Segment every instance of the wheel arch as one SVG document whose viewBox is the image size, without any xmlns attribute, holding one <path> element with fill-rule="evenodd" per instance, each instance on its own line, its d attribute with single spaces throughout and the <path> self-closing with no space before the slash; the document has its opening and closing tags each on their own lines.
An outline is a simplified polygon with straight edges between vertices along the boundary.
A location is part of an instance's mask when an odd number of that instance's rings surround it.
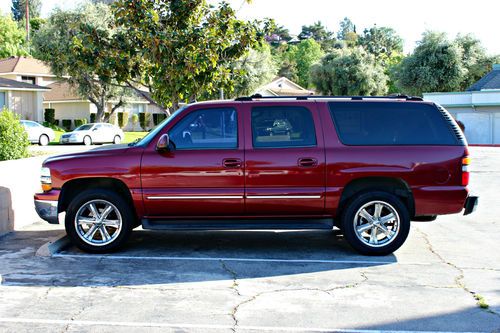
<svg viewBox="0 0 500 333">
<path fill-rule="evenodd" d="M 351 181 L 344 187 L 339 202 L 339 208 L 336 215 L 341 216 L 343 208 L 348 201 L 356 195 L 363 192 L 372 191 L 384 191 L 395 195 L 400 198 L 407 208 L 411 218 L 415 216 L 415 204 L 412 192 L 407 182 L 400 178 L 384 177 L 364 177 L 362 178 L 358 178 Z"/>
</svg>

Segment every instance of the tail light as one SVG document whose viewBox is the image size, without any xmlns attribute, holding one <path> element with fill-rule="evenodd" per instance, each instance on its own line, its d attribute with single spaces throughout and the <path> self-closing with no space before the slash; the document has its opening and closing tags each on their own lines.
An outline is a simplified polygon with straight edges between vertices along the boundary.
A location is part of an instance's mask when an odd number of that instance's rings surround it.
<svg viewBox="0 0 500 333">
<path fill-rule="evenodd" d="M 470 158 L 467 156 L 466 156 L 462 158 L 462 170 L 461 185 L 463 186 L 467 186 L 469 183 L 470 174 L 468 169 L 470 162 Z"/>
<path fill-rule="evenodd" d="M 42 167 L 41 172 L 41 176 L 40 181 L 41 179 L 41 186 L 43 191 L 46 192 L 50 191 L 52 188 L 52 183 L 50 169 L 45 167 Z"/>
</svg>

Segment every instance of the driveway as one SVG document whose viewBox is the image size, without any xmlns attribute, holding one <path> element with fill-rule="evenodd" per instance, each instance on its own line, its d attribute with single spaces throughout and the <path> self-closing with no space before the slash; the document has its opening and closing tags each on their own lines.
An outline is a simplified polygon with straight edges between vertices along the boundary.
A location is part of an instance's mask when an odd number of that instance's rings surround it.
<svg viewBox="0 0 500 333">
<path fill-rule="evenodd" d="M 459 215 L 443 216 L 433 223 L 414 223 L 406 244 L 393 255 L 382 257 L 364 257 L 353 252 L 342 238 L 330 232 L 169 232 L 135 231 L 126 249 L 110 255 L 89 255 L 70 247 L 47 257 L 35 256 L 36 251 L 51 238 L 61 235 L 61 227 L 38 223 L 0 239 L 0 272 L 3 281 L 0 290 L 0 331 L 13 332 L 79 332 L 83 331 L 120 332 L 393 332 L 429 331 L 434 332 L 500 332 L 500 208 L 497 191 L 500 186 L 500 148 L 472 148 L 473 158 L 471 189 L 481 197 L 478 211 L 466 217 Z"/>
</svg>

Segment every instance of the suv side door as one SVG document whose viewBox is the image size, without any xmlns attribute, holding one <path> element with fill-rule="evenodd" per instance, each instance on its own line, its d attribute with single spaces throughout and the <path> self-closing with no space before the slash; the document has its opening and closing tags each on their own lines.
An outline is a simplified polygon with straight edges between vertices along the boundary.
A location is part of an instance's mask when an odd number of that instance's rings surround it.
<svg viewBox="0 0 500 333">
<path fill-rule="evenodd" d="M 245 144 L 246 149 L 245 164 L 246 199 L 245 203 L 247 215 L 253 215 L 297 216 L 304 215 L 320 215 L 324 213 L 325 205 L 325 155 L 320 118 L 316 103 L 311 101 L 297 102 L 292 103 L 276 102 L 244 103 L 245 113 Z"/>
<path fill-rule="evenodd" d="M 234 106 L 210 107 L 202 105 L 186 109 L 153 139 L 143 154 L 141 171 L 144 203 L 147 217 L 156 218 L 210 216 L 215 218 L 219 216 L 236 216 L 244 214 L 244 158 L 243 125 L 238 111 Z M 166 132 L 177 148 L 168 152 L 159 152 L 154 148 L 160 136 Z"/>
</svg>

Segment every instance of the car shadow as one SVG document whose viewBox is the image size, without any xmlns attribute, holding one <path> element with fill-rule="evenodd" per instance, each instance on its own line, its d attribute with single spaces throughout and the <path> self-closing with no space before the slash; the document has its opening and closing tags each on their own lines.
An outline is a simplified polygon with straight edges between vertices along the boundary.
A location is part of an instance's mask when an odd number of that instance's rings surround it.
<svg viewBox="0 0 500 333">
<path fill-rule="evenodd" d="M 168 232 L 145 231 L 134 231 L 130 240 L 123 250 L 110 254 L 100 255 L 84 253 L 74 247 L 70 247 L 50 257 L 35 257 L 33 252 L 22 254 L 23 248 L 17 252 L 12 247 L 17 238 L 28 240 L 32 237 L 39 240 L 44 238 L 39 234 L 30 236 L 30 232 L 16 232 L 6 237 L 0 244 L 0 272 L 4 280 L 4 285 L 91 286 L 126 286 L 218 281 L 238 279 L 261 278 L 320 272 L 328 272 L 356 268 L 388 265 L 398 262 L 394 255 L 379 257 L 367 257 L 355 253 L 342 238 L 330 231 L 288 231 L 284 232 L 254 231 Z M 1 248 L 5 246 L 11 250 L 6 252 Z"/>
</svg>

